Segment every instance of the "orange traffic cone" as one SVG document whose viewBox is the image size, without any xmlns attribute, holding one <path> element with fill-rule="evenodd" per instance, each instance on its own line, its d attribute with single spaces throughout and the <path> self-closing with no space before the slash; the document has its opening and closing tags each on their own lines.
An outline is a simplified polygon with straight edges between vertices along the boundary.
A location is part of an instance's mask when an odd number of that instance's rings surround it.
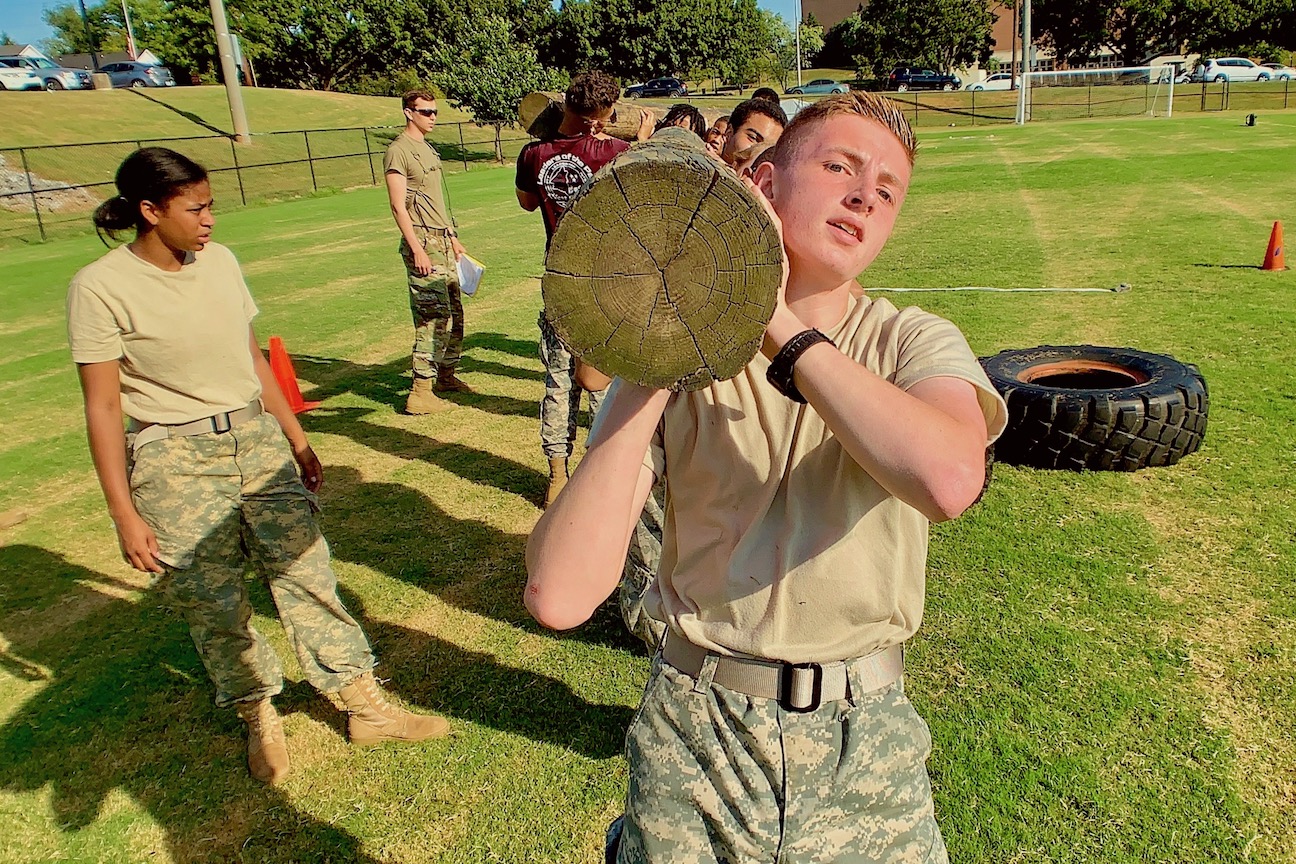
<svg viewBox="0 0 1296 864">
<path fill-rule="evenodd" d="M 1266 255 L 1261 269 L 1268 271 L 1279 271 L 1286 270 L 1283 242 L 1283 232 L 1282 225 L 1279 221 L 1274 223 Z"/>
<path fill-rule="evenodd" d="M 319 406 L 321 402 L 316 401 L 308 402 L 303 399 L 291 360 L 280 337 L 271 335 L 269 342 L 270 365 L 276 379 L 294 414 L 301 413 Z"/>
</svg>

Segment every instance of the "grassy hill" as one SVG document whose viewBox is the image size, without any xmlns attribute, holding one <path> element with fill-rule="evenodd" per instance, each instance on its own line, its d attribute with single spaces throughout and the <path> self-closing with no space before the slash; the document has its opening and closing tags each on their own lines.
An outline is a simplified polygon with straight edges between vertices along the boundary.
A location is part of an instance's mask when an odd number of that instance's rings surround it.
<svg viewBox="0 0 1296 864">
<path fill-rule="evenodd" d="M 0 148 L 108 141 L 143 138 L 165 138 L 228 133 L 233 129 L 224 87 L 204 86 L 166 89 L 0 93 L 0 114 L 6 121 L 0 128 Z M 252 133 L 397 124 L 401 121 L 399 102 L 395 98 L 362 96 L 332 92 L 244 88 L 244 100 Z M 441 119 L 446 124 L 470 119 L 466 113 L 443 104 Z"/>
</svg>

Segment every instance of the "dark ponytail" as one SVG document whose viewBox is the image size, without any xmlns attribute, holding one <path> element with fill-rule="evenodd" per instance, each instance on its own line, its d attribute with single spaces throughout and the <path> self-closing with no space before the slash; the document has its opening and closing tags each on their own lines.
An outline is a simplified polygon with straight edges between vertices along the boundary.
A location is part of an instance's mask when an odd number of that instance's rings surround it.
<svg viewBox="0 0 1296 864">
<path fill-rule="evenodd" d="M 140 203 L 147 200 L 160 207 L 184 188 L 207 179 L 207 172 L 202 166 L 176 151 L 159 147 L 146 147 L 138 150 L 127 156 L 116 173 L 115 182 L 118 195 L 103 202 L 94 211 L 93 222 L 101 237 L 104 231 L 115 240 L 120 240 L 119 233 L 131 229 L 139 233 L 148 227 L 140 212 Z"/>
</svg>

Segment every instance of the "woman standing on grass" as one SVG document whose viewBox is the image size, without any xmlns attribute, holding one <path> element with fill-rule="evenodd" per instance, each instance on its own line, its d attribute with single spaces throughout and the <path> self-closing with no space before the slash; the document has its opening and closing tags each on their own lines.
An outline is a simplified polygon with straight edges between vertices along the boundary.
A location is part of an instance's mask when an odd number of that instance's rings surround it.
<svg viewBox="0 0 1296 864">
<path fill-rule="evenodd" d="M 267 579 L 282 621 L 306 677 L 321 692 L 336 693 L 349 715 L 348 732 L 353 744 L 425 740 L 448 732 L 444 718 L 414 714 L 389 704 L 373 678 L 374 658 L 364 633 L 339 600 L 327 546 L 314 516 L 322 469 L 261 352 L 250 322 L 257 312 L 233 253 L 210 240 L 214 223 L 212 193 L 205 169 L 186 157 L 166 148 L 145 148 L 128 155 L 116 174 L 117 195 L 94 211 L 94 225 L 114 238 L 133 229 L 134 241 L 114 249 L 76 274 L 68 294 L 69 340 L 82 385 L 91 453 L 125 559 L 136 569 L 156 574 L 170 603 L 185 614 L 195 646 L 215 687 L 217 706 L 233 706 L 248 725 L 248 765 L 254 778 L 276 784 L 289 772 L 286 745 L 271 697 L 282 690 L 282 670 L 273 649 L 253 627 L 244 574 L 250 563 Z"/>
</svg>

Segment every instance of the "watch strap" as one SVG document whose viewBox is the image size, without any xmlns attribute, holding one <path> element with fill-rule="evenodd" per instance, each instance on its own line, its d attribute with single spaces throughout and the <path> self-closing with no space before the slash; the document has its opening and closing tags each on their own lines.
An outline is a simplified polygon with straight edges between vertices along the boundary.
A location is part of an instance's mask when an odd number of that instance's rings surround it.
<svg viewBox="0 0 1296 864">
<path fill-rule="evenodd" d="M 771 361 L 766 376 L 771 385 L 785 396 L 795 402 L 803 404 L 807 401 L 794 382 L 794 366 L 803 353 L 814 345 L 824 342 L 836 345 L 829 337 L 816 329 L 812 328 L 797 334 L 787 341 Z"/>
</svg>

